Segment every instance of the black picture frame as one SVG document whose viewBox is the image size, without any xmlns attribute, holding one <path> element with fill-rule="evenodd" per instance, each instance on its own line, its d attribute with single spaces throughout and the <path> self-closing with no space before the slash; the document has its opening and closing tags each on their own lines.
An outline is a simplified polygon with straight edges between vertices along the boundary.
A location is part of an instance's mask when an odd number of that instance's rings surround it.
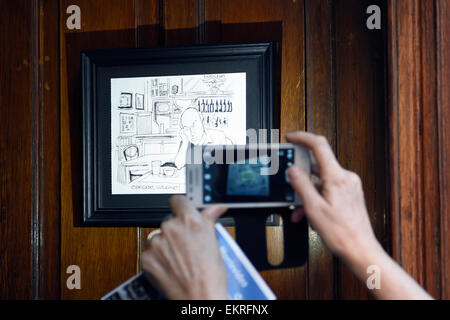
<svg viewBox="0 0 450 320">
<path fill-rule="evenodd" d="M 262 129 L 275 129 L 273 62 L 273 43 L 257 43 L 229 44 L 169 47 L 93 50 L 81 52 L 82 79 L 83 151 L 83 226 L 157 226 L 170 212 L 168 208 L 168 195 L 111 194 L 111 111 L 111 78 L 206 74 L 246 72 L 246 82 L 247 128 Z M 131 96 L 129 104 L 124 109 L 136 107 Z"/>
</svg>

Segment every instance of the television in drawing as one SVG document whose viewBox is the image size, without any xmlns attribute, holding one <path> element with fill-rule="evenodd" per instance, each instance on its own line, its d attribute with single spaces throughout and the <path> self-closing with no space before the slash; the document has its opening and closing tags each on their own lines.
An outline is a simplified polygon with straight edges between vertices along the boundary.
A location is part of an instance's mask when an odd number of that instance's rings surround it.
<svg viewBox="0 0 450 320">
<path fill-rule="evenodd" d="M 212 144 L 216 145 L 227 144 L 246 144 L 246 73 L 227 73 L 223 74 L 213 74 L 123 78 L 111 78 L 111 184 L 112 194 L 185 194 L 185 172 L 186 152 L 190 143 L 197 145 Z"/>
</svg>

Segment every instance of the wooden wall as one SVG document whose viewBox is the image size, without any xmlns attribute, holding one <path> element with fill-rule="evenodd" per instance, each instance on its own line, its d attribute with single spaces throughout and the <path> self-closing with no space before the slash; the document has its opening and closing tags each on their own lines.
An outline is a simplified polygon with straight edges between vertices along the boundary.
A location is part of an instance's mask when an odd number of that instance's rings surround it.
<svg viewBox="0 0 450 320">
<path fill-rule="evenodd" d="M 0 97 L 1 112 L 0 157 L 0 268 L 0 298 L 31 298 L 32 292 L 32 261 L 33 247 L 30 246 L 33 235 L 31 222 L 33 213 L 33 165 L 34 155 L 32 151 L 33 140 L 32 113 L 32 91 L 31 84 L 33 72 L 36 63 L 33 59 L 31 41 L 23 41 L 12 50 L 4 50 L 18 39 L 29 40 L 30 32 L 34 11 L 26 2 L 14 4 L 6 1 L 0 1 L 0 9 L 4 12 L 10 12 L 0 23 L 0 35 L 1 47 L 3 52 L 0 56 L 0 80 L 3 87 Z M 12 28 L 16 24 L 15 19 L 20 16 L 23 23 Z M 18 113 L 23 116 L 19 121 Z"/>
<path fill-rule="evenodd" d="M 96 299 L 138 271 L 141 250 L 145 247 L 144 240 L 150 230 L 146 228 L 84 228 L 79 226 L 81 207 L 81 107 L 80 50 L 99 48 L 155 46 L 227 42 L 276 41 L 276 102 L 280 110 L 279 127 L 282 133 L 295 130 L 307 130 L 327 135 L 342 164 L 361 175 L 372 222 L 379 240 L 390 250 L 389 204 L 385 189 L 389 179 L 385 85 L 386 23 L 381 31 L 371 31 L 366 28 L 366 7 L 376 3 L 387 13 L 387 6 L 383 0 L 100 0 L 20 0 L 14 1 L 0 0 L 1 12 L 9 12 L 1 21 L 1 40 L 0 74 L 2 86 L 0 98 L 2 113 L 0 167 L 1 186 L 0 245 L 0 298 L 29 298 Z M 298 268 L 263 271 L 263 276 L 280 299 L 365 299 L 370 295 L 342 264 L 330 254 L 314 231 L 309 230 L 310 253 L 307 265 Z M 81 266 L 82 290 L 68 290 L 66 286 L 66 268 L 73 264 Z M 73 3 L 81 7 L 81 30 L 68 30 L 66 26 L 66 8 Z M 279 255 L 281 231 L 276 227 L 267 227 L 273 255 Z M 440 143 L 448 143 L 448 135 L 441 123 Z M 441 1 L 443 8 L 439 9 L 443 17 L 448 14 L 447 1 Z M 440 73 L 440 84 L 448 80 L 448 74 Z M 441 63 L 448 53 L 441 48 Z M 446 159 L 441 153 L 440 164 L 444 167 Z M 402 245 L 409 245 L 410 238 L 404 238 Z M 445 188 L 448 180 L 442 180 L 440 188 Z M 441 116 L 447 117 L 446 111 L 440 108 Z M 438 200 L 446 204 L 446 197 Z"/>
<path fill-rule="evenodd" d="M 415 1 L 390 1 L 388 10 L 390 23 L 388 27 L 389 43 L 388 53 L 389 61 L 389 119 L 390 170 L 391 188 L 390 192 L 392 245 L 394 258 L 436 298 L 449 299 L 450 269 L 449 263 L 450 249 L 449 225 L 450 221 L 449 201 L 450 165 L 449 150 L 450 70 L 450 0 L 426 1 Z"/>
</svg>

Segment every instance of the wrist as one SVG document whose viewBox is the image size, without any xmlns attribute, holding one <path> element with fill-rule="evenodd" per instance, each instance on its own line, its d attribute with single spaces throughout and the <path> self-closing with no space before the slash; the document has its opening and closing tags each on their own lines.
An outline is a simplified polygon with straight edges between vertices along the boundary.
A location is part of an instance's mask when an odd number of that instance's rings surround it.
<svg viewBox="0 0 450 320">
<path fill-rule="evenodd" d="M 346 251 L 341 257 L 348 267 L 361 279 L 366 277 L 367 273 L 367 268 L 371 265 L 378 265 L 386 254 L 383 248 L 374 235 L 362 241 L 356 241 L 353 246 Z"/>
</svg>

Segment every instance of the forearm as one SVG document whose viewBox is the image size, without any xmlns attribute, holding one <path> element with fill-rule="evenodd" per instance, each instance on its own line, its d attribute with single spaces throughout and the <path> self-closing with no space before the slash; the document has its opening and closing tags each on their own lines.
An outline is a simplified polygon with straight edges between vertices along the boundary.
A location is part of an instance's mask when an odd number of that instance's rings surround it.
<svg viewBox="0 0 450 320">
<path fill-rule="evenodd" d="M 356 173 L 343 169 L 339 164 L 330 146 L 325 137 L 303 132 L 297 132 L 286 135 L 289 142 L 294 143 L 310 148 L 317 162 L 317 171 L 322 181 L 321 194 L 316 188 L 312 182 L 309 175 L 298 167 L 294 165 L 289 168 L 289 179 L 293 187 L 303 201 L 303 209 L 309 221 L 315 228 L 330 250 L 339 255 L 363 283 L 369 287 L 377 299 L 427 299 L 431 298 L 397 263 L 388 256 L 376 239 L 371 225 L 364 198 L 363 184 L 360 178 Z"/>
<path fill-rule="evenodd" d="M 416 281 L 393 260 L 384 250 L 380 244 L 375 239 L 369 243 L 365 245 L 356 246 L 356 249 L 344 257 L 344 261 L 353 271 L 358 278 L 366 285 L 368 279 L 372 273 L 368 272 L 368 266 L 375 266 L 379 271 L 380 283 L 380 287 L 371 289 L 372 294 L 378 299 L 400 300 L 413 299 L 419 300 L 432 298 Z"/>
</svg>

